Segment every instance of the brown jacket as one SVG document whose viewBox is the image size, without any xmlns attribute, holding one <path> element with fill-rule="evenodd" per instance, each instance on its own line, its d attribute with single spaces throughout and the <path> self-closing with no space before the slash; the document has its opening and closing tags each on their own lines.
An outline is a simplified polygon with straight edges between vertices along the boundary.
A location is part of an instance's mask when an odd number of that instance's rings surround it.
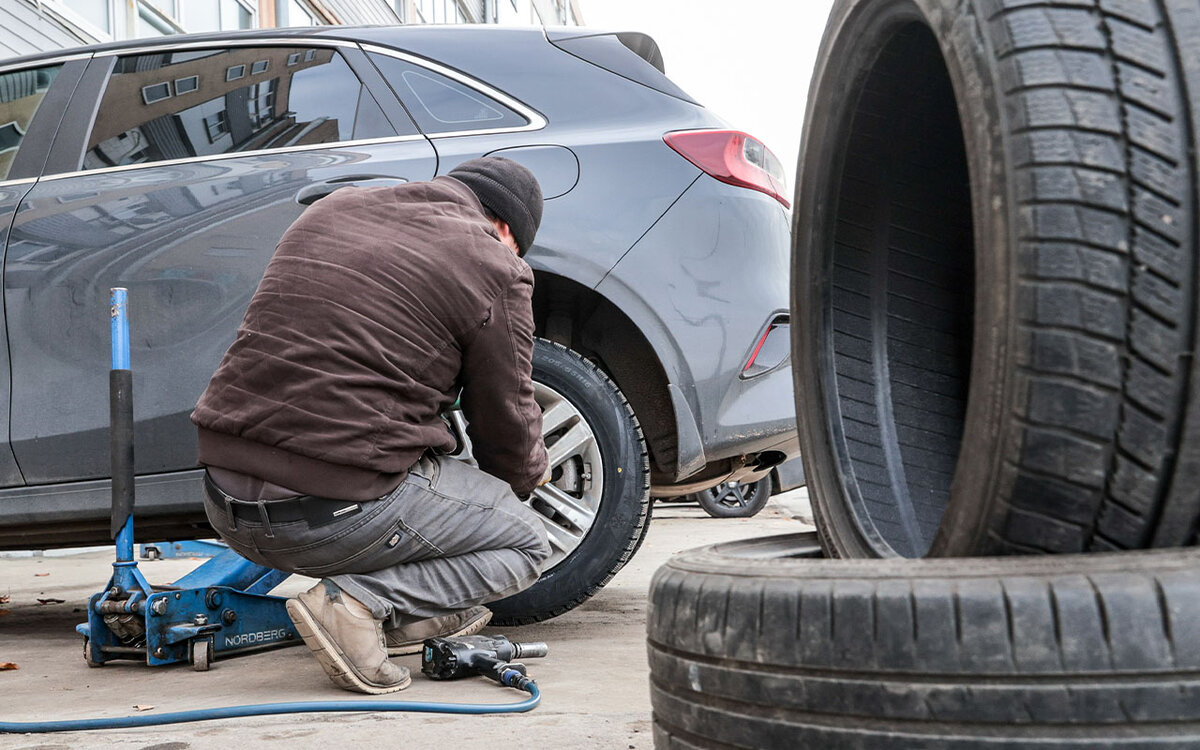
<svg viewBox="0 0 1200 750">
<path fill-rule="evenodd" d="M 472 191 L 454 178 L 440 177 L 432 181 L 385 188 L 342 188 L 311 206 L 283 235 L 235 338 L 191 416 L 199 431 L 200 463 L 244 473 L 301 493 L 353 500 L 375 498 L 393 489 L 426 448 L 452 449 L 454 441 L 439 414 L 453 403 L 460 389 L 476 458 L 482 469 L 508 482 L 518 494 L 530 491 L 542 477 L 547 461 L 531 379 L 533 278 L 529 266 L 500 241 Z"/>
</svg>

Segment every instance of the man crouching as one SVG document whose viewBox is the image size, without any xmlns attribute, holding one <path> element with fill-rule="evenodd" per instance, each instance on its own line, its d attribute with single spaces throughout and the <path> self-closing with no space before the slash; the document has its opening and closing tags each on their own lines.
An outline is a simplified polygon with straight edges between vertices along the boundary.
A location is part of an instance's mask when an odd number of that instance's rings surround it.
<svg viewBox="0 0 1200 750">
<path fill-rule="evenodd" d="M 534 584 L 551 550 L 540 518 L 519 500 L 541 482 L 548 463 L 531 376 L 533 272 L 523 258 L 533 241 L 544 207 L 540 186 L 530 171 L 507 158 L 472 159 L 433 181 L 378 188 L 341 188 L 311 206 L 283 235 L 233 342 L 191 416 L 199 431 L 199 460 L 205 467 L 206 514 L 229 547 L 257 564 L 321 579 L 316 586 L 286 603 L 290 618 L 334 684 L 371 695 L 394 692 L 411 684 L 410 671 L 387 656 L 417 652 L 427 637 L 475 633 L 492 617 L 484 605 Z M 459 397 L 479 469 L 440 454 L 454 449 L 454 439 L 440 415 Z"/>
</svg>

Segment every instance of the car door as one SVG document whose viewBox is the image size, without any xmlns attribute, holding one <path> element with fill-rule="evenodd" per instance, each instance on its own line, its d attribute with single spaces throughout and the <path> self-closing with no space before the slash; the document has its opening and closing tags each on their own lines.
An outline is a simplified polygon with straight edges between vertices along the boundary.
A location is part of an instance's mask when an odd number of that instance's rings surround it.
<svg viewBox="0 0 1200 750">
<path fill-rule="evenodd" d="M 14 220 L 4 276 L 12 378 L 11 436 L 12 450 L 28 484 L 55 483 L 107 476 L 109 325 L 106 309 L 110 286 L 129 289 L 137 474 L 170 472 L 195 467 L 195 431 L 187 418 L 233 336 L 279 237 L 309 201 L 344 184 L 391 184 L 432 178 L 437 166 L 433 149 L 399 107 L 376 98 L 364 81 L 378 76 L 359 48 L 345 42 L 289 39 L 220 45 L 190 44 L 98 53 L 86 70 L 54 144 L 44 177 L 24 198 Z"/>
<path fill-rule="evenodd" d="M 34 186 L 72 91 L 91 55 L 68 55 L 23 65 L 0 66 L 0 253 L 7 248 L 13 219 L 22 200 Z M 0 487 L 16 486 L 24 483 L 9 441 L 10 377 L 8 346 L 0 346 Z"/>
</svg>

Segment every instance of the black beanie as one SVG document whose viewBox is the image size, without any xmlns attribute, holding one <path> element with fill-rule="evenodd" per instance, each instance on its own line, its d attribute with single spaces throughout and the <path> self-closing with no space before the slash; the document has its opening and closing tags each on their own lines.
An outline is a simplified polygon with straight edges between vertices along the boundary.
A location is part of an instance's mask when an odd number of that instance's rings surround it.
<svg viewBox="0 0 1200 750">
<path fill-rule="evenodd" d="M 466 161 L 447 173 L 471 188 L 483 206 L 490 210 L 497 218 L 507 223 L 519 247 L 519 256 L 524 257 L 532 244 L 541 220 L 543 209 L 543 194 L 537 179 L 528 168 L 510 159 L 496 156 L 490 156 Z"/>
</svg>

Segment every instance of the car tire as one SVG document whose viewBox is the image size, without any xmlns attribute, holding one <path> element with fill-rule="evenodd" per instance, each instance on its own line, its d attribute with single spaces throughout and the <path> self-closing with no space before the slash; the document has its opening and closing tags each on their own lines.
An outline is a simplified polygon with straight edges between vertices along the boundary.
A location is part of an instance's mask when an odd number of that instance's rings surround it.
<svg viewBox="0 0 1200 750">
<path fill-rule="evenodd" d="M 1129 549 L 1195 544 L 1200 513 L 1200 370 L 1196 367 L 1197 147 L 1196 123 L 1200 123 L 1200 9 L 1195 2 L 962 0 L 837 0 L 814 71 L 798 172 L 794 232 L 793 348 L 801 442 L 819 530 L 830 554 L 846 557 L 939 556 Z"/>
<path fill-rule="evenodd" d="M 535 339 L 532 376 L 540 402 L 546 410 L 546 399 L 574 410 L 574 415 L 555 428 L 545 411 L 547 444 L 555 474 L 550 484 L 535 491 L 529 501 L 547 525 L 554 556 L 532 587 L 487 605 L 493 612 L 494 625 L 522 625 L 555 617 L 581 604 L 603 587 L 634 554 L 644 538 L 650 520 L 649 471 L 647 448 L 634 413 L 616 384 L 600 369 L 574 351 L 543 339 Z M 570 430 L 580 424 L 589 431 L 589 451 L 569 459 L 574 467 L 567 471 L 567 462 L 554 463 L 554 445 L 559 439 L 570 439 Z M 553 510 L 556 506 L 570 514 L 582 511 L 579 524 Z M 592 494 L 597 483 L 602 483 L 600 491 Z M 557 498 L 545 495 L 557 491 Z M 602 471 L 593 465 L 601 462 Z"/>
<path fill-rule="evenodd" d="M 980 560 L 821 560 L 815 535 L 803 534 L 713 545 L 679 554 L 657 571 L 651 583 L 647 628 L 654 735 L 656 748 L 820 748 L 824 750 L 987 750 L 1039 748 L 1195 748 L 1200 739 L 1200 550 L 1169 550 L 1101 555 L 1033 556 Z"/>
<path fill-rule="evenodd" d="M 687 499 L 694 501 L 710 516 L 716 518 L 745 518 L 754 516 L 764 508 L 772 493 L 772 481 L 769 475 L 753 482 L 723 482 L 715 487 L 688 495 Z"/>
</svg>

